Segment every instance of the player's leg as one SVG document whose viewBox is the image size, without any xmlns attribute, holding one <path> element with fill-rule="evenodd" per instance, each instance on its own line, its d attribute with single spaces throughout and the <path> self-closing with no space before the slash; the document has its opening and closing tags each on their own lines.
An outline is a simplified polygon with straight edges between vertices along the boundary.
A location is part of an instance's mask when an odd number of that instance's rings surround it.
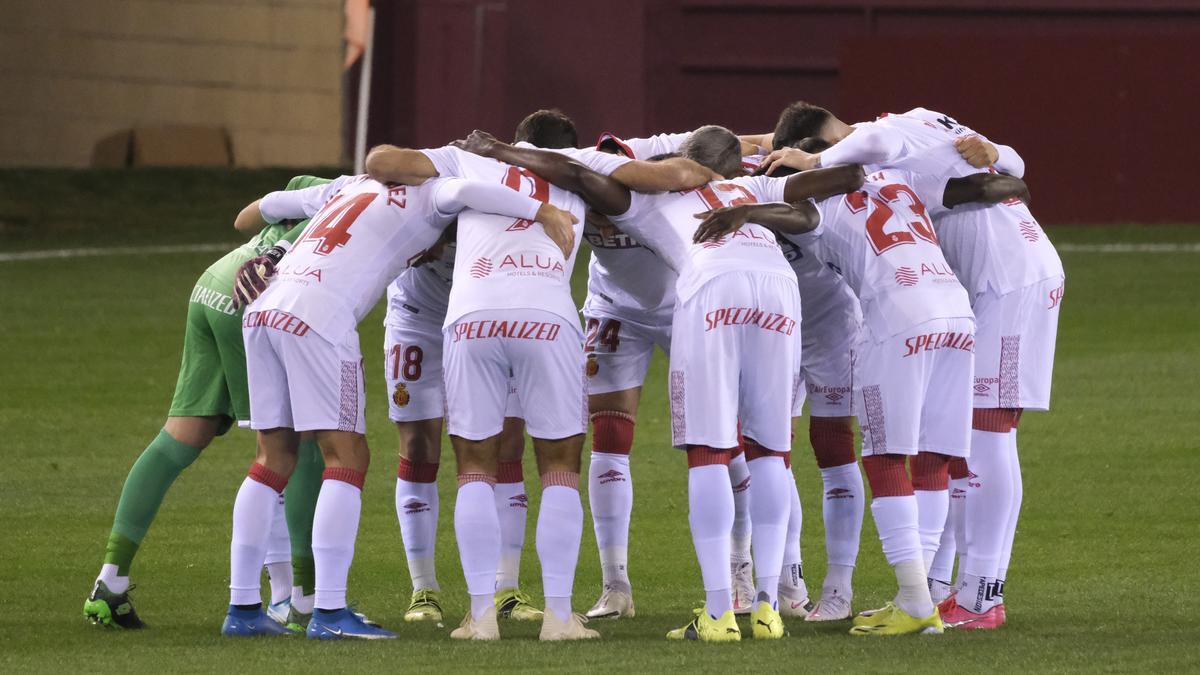
<svg viewBox="0 0 1200 675">
<path fill-rule="evenodd" d="M 545 312 L 529 312 L 526 320 L 543 322 L 544 340 L 509 340 L 507 346 L 512 362 L 515 385 L 529 434 L 533 441 L 542 488 L 535 543 L 542 570 L 545 610 L 539 638 L 543 640 L 569 640 L 599 638 L 599 633 L 584 626 L 579 616 L 572 612 L 572 595 L 583 525 L 583 510 L 578 485 L 583 441 L 587 426 L 587 405 L 582 338 L 575 324 Z"/>
<path fill-rule="evenodd" d="M 602 570 L 602 594 L 586 615 L 593 618 L 632 617 L 635 613 L 628 567 L 629 532 L 633 502 L 633 493 L 630 457 L 641 390 L 656 342 L 665 346 L 669 344 L 669 326 L 652 327 L 611 316 L 587 316 L 587 332 L 585 342 L 589 416 L 593 431 L 588 480 L 590 503 Z"/>
<path fill-rule="evenodd" d="M 589 498 L 602 572 L 602 594 L 586 615 L 591 618 L 609 618 L 632 617 L 635 613 L 628 567 L 629 534 L 633 502 L 632 475 L 630 469 L 630 456 L 641 386 L 619 390 L 589 394 L 588 400 L 593 442 L 589 470 Z M 588 386 L 595 386 L 594 378 Z M 597 375 L 605 370 L 602 365 Z"/>
<path fill-rule="evenodd" d="M 175 394 L 164 426 L 136 460 L 125 480 L 107 542 L 103 564 L 84 607 L 84 617 L 95 624 L 111 627 L 136 629 L 144 626 L 128 599 L 129 573 L 133 560 L 169 489 L 175 480 L 198 456 L 217 434 L 228 428 L 233 414 L 214 332 L 203 305 L 189 302 L 181 363 Z M 237 330 L 238 319 L 228 319 Z"/>
<path fill-rule="evenodd" d="M 928 322 L 904 333 L 879 340 L 866 328 L 856 351 L 859 366 L 855 405 L 863 438 L 863 466 L 872 495 L 871 510 L 887 561 L 894 571 L 899 589 L 894 601 L 881 609 L 862 613 L 854 619 L 853 635 L 882 635 L 921 632 L 941 632 L 942 627 L 929 594 L 918 527 L 918 505 L 906 466 L 908 456 L 916 454 L 919 447 L 922 393 L 926 388 L 928 351 L 904 357 L 904 339 L 943 328 Z"/>
<path fill-rule="evenodd" d="M 491 317 L 491 312 L 471 312 L 445 331 L 443 357 L 448 430 L 457 461 L 458 488 L 454 511 L 454 525 L 460 558 L 470 600 L 470 608 L 459 627 L 450 633 L 454 639 L 499 640 L 494 591 L 500 556 L 500 525 L 495 503 L 495 486 L 498 472 L 500 436 L 503 429 L 511 366 L 499 338 L 478 338 L 456 328 L 478 319 Z"/>
<path fill-rule="evenodd" d="M 732 330 L 704 331 L 706 312 L 734 305 L 724 301 L 715 284 L 710 282 L 689 299 L 677 305 L 672 326 L 669 385 L 672 419 L 672 443 L 687 451 L 689 524 L 705 590 L 705 605 L 690 623 L 667 634 L 668 639 L 685 639 L 709 641 L 732 641 L 742 639 L 732 608 L 730 571 L 731 535 L 734 518 L 734 499 L 728 466 L 732 451 L 738 444 L 738 380 L 740 372 L 736 336 Z"/>
<path fill-rule="evenodd" d="M 827 560 L 827 573 L 822 585 L 821 599 L 806 619 L 812 621 L 836 620 L 850 618 L 853 593 L 852 580 L 860 544 L 866 497 L 863 479 L 855 456 L 852 418 L 848 416 L 820 416 L 812 414 L 809 421 L 809 435 L 822 481 L 823 499 L 822 504 Z"/>
<path fill-rule="evenodd" d="M 503 430 L 500 439 L 498 476 L 495 488 L 495 502 L 500 524 L 501 552 L 496 583 L 496 608 L 501 617 L 525 621 L 542 620 L 543 612 L 532 604 L 532 599 L 519 588 L 519 574 L 525 535 L 528 507 L 523 471 L 523 458 L 525 446 L 525 426 L 519 401 L 513 386 L 508 397 Z"/>
<path fill-rule="evenodd" d="M 314 434 L 307 432 L 300 434 L 295 468 L 284 492 L 284 507 L 291 550 L 292 574 L 293 583 L 288 623 L 306 626 L 313 609 L 315 600 L 315 565 L 312 552 L 312 526 L 324 468 L 324 462 Z"/>
<path fill-rule="evenodd" d="M 443 418 L 395 421 L 399 443 L 399 457 L 395 495 L 395 507 L 412 586 L 412 598 L 404 616 L 405 621 L 441 621 L 442 615 L 439 586 L 436 575 L 435 550 L 440 504 L 437 483 Z"/>
<path fill-rule="evenodd" d="M 779 609 L 782 616 L 806 618 L 814 607 L 814 603 L 810 600 L 803 572 L 803 564 L 800 540 L 803 522 L 803 513 L 797 486 L 793 474 L 790 487 L 791 499 L 783 557 L 783 562 L 780 574 L 778 590 L 779 598 Z M 790 459 L 786 462 L 791 473 Z"/>
<path fill-rule="evenodd" d="M 285 511 L 285 496 L 281 493 L 278 498 L 272 519 L 263 565 L 267 575 L 270 588 L 270 601 L 267 608 L 268 616 L 284 626 L 288 623 L 293 582 L 290 548 L 290 540 Z"/>
<path fill-rule="evenodd" d="M 918 524 L 927 576 L 939 546 L 942 533 L 946 525 L 949 507 L 948 468 L 951 457 L 937 452 L 922 451 L 909 459 L 911 474 L 918 506 Z"/>
<path fill-rule="evenodd" d="M 948 466 L 950 503 L 945 527 L 940 540 L 938 549 L 928 574 L 928 581 L 932 599 L 939 605 L 954 592 L 958 585 L 952 582 L 956 555 L 966 556 L 967 552 L 965 537 L 965 506 L 968 483 L 968 471 L 967 460 L 953 457 Z M 960 565 L 959 576 L 962 571 Z"/>
<path fill-rule="evenodd" d="M 743 615 L 752 612 L 755 596 L 754 573 L 754 558 L 751 545 L 752 535 L 751 501 L 750 494 L 751 476 L 745 453 L 745 441 L 739 431 L 738 444 L 732 451 L 728 468 L 734 499 L 734 518 L 731 533 L 731 554 L 730 561 L 731 583 L 731 600 L 735 614 Z"/>
<path fill-rule="evenodd" d="M 756 580 L 753 618 L 754 638 L 778 639 L 784 635 L 778 596 L 790 521 L 796 522 L 798 542 L 800 518 L 798 497 L 794 502 L 795 482 L 790 468 L 791 424 L 795 400 L 801 396 L 798 356 L 800 301 L 796 284 L 788 280 L 773 275 L 748 277 L 754 291 L 753 302 L 747 305 L 763 312 L 763 319 L 741 326 L 741 361 L 738 410 L 751 482 L 749 486 L 753 553 Z"/>
</svg>

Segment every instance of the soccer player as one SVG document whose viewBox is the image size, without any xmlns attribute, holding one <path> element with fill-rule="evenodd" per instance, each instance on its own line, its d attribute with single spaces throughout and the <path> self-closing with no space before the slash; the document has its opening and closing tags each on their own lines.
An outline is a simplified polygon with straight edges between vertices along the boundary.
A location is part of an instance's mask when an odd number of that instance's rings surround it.
<svg viewBox="0 0 1200 675">
<path fill-rule="evenodd" d="M 588 293 L 583 308 L 585 323 L 589 413 L 593 431 L 589 475 L 589 497 L 602 571 L 602 595 L 587 613 L 588 618 L 634 617 L 635 609 L 628 569 L 628 542 L 633 499 L 632 477 L 629 460 L 641 389 L 655 345 L 669 354 L 676 274 L 661 258 L 615 227 L 608 218 L 589 209 L 583 232 L 592 249 L 588 267 Z M 745 456 L 740 447 L 729 463 L 730 478 L 734 487 L 735 515 L 731 550 L 732 600 L 735 614 L 750 613 L 754 598 L 750 545 L 749 476 Z M 610 133 L 602 134 L 596 148 L 637 160 L 675 153 L 689 137 L 689 133 L 656 134 L 647 138 L 622 139 Z"/>
<path fill-rule="evenodd" d="M 582 518 L 577 487 L 582 437 L 575 429 L 576 418 L 587 425 L 583 398 L 574 406 L 575 395 L 583 397 L 584 365 L 581 349 L 577 366 L 571 366 L 577 344 L 567 336 L 579 332 L 567 283 L 575 255 L 558 256 L 528 240 L 525 223 L 469 213 L 459 221 L 458 260 L 446 322 L 448 347 L 444 353 L 451 438 L 459 460 L 460 488 L 456 511 L 456 529 L 473 608 L 452 636 L 467 639 L 498 639 L 491 587 L 496 569 L 494 542 L 466 534 L 494 530 L 494 512 L 486 514 L 481 506 L 495 479 L 495 435 L 501 420 L 500 393 L 508 388 L 497 380 L 483 386 L 491 393 L 490 405 L 479 405 L 480 388 L 466 389 L 466 382 L 482 371 L 489 377 L 512 371 L 537 455 L 544 489 L 536 543 L 542 563 L 547 608 L 541 634 L 543 640 L 598 638 L 569 607 L 579 543 Z M 450 147 L 414 153 L 383 147 L 373 150 L 366 163 L 371 173 L 385 179 L 398 175 L 466 175 L 505 184 L 581 210 L 583 205 L 573 194 L 553 189 L 533 173 L 498 163 Z M 686 160 L 653 165 L 588 150 L 575 150 L 576 134 L 570 119 L 555 111 L 536 111 L 520 123 L 516 136 L 518 142 L 532 141 L 574 155 L 606 172 L 654 190 L 703 183 L 711 173 Z M 507 334 L 510 329 L 544 323 L 544 334 Z M 480 237 L 490 229 L 504 233 L 489 248 Z M 506 318 L 488 319 L 502 309 Z M 565 383 L 579 381 L 578 391 Z M 473 325 L 488 329 L 482 336 Z"/>
<path fill-rule="evenodd" d="M 931 212 L 948 261 L 967 287 L 980 329 L 974 399 L 972 475 L 962 521 L 966 531 L 967 556 L 959 574 L 965 585 L 961 599 L 972 611 L 962 615 L 952 603 L 944 605 L 952 623 L 960 627 L 993 628 L 1004 622 L 1003 583 L 1020 505 L 1021 481 L 1015 443 L 1015 429 L 1023 408 L 1048 409 L 1058 312 L 1063 292 L 1064 272 L 1057 253 L 1025 205 L 1012 203 Z M 945 114 L 921 108 L 850 127 L 822 108 L 798 102 L 788 109 L 795 112 L 787 134 L 819 134 L 837 146 L 819 155 L 791 153 L 794 166 L 820 165 L 821 161 L 875 161 L 940 176 L 961 176 L 978 167 L 992 165 L 1001 172 L 1021 177 L 1025 164 L 1012 148 L 997 146 Z M 931 564 L 938 546 L 931 528 L 922 527 L 927 562 Z M 946 589 L 949 573 L 939 572 L 946 579 L 930 578 L 931 587 Z M 923 501 L 923 505 L 945 504 L 944 498 Z M 966 477 L 966 467 L 959 465 L 955 474 Z M 977 553 L 970 553 L 971 541 L 977 542 Z"/>
<path fill-rule="evenodd" d="M 799 373 L 793 368 L 794 336 L 799 309 L 795 277 L 769 232 L 755 224 L 744 234 L 699 244 L 694 213 L 732 202 L 795 200 L 852 189 L 862 177 L 857 168 L 783 180 L 740 178 L 709 183 L 693 190 L 656 195 L 634 193 L 569 158 L 553 153 L 508 146 L 476 132 L 466 145 L 469 149 L 524 167 L 557 185 L 585 194 L 593 208 L 612 217 L 617 226 L 657 253 L 678 275 L 671 341 L 671 389 L 674 444 L 688 451 L 690 522 L 706 590 L 706 605 L 689 624 L 668 634 L 669 638 L 727 642 L 742 638 L 732 610 L 728 564 L 733 513 L 733 496 L 727 467 L 732 449 L 737 446 L 740 419 L 751 474 L 750 499 L 757 578 L 754 636 L 764 640 L 784 636 L 776 601 L 788 512 L 789 476 L 784 460 L 790 445 L 790 418 Z M 741 174 L 739 140 L 724 128 L 711 126 L 697 129 L 683 146 L 681 154 L 723 177 Z M 780 203 L 763 219 L 796 217 L 794 208 Z"/>
<path fill-rule="evenodd" d="M 445 397 L 442 374 L 442 328 L 448 304 L 456 249 L 453 225 L 446 230 L 442 239 L 388 287 L 385 326 L 384 362 L 390 417 L 397 426 L 400 456 L 396 489 L 396 510 L 413 587 L 412 599 L 404 617 L 406 621 L 441 621 L 443 617 L 434 555 L 440 506 L 436 482 L 445 412 Z M 496 507 L 499 513 L 502 554 L 496 582 L 496 605 L 500 617 L 531 621 L 542 619 L 542 611 L 533 606 L 528 595 L 519 589 L 519 569 L 524 540 L 527 508 L 523 477 L 524 425 L 515 392 L 509 392 L 500 444 L 500 465 L 496 488 Z"/>
<path fill-rule="evenodd" d="M 966 293 L 945 262 L 920 195 L 937 195 L 947 208 L 973 201 L 994 202 L 1025 192 L 1020 180 L 986 174 L 949 180 L 923 178 L 902 170 L 872 168 L 861 191 L 815 203 L 821 224 L 807 232 L 788 231 L 798 245 L 815 246 L 819 257 L 840 271 L 861 302 L 864 319 L 862 338 L 856 350 L 856 407 L 863 432 L 863 462 L 872 490 L 872 510 L 888 562 L 895 570 L 900 589 L 893 603 L 855 618 L 852 635 L 890 635 L 908 633 L 941 633 L 944 627 L 925 582 L 925 567 L 914 486 L 920 479 L 928 480 L 929 463 L 914 462 L 911 480 L 905 466 L 906 455 L 932 454 L 965 457 L 969 447 L 971 369 L 973 360 L 974 325 Z"/>
<path fill-rule="evenodd" d="M 164 427 L 133 465 L 122 489 L 103 564 L 84 607 L 84 615 L 90 622 L 109 627 L 136 629 L 144 627 L 129 598 L 129 570 L 143 540 L 173 482 L 217 436 L 225 434 L 236 420 L 250 421 L 244 348 L 241 337 L 241 314 L 229 293 L 236 271 L 246 261 L 266 251 L 281 240 L 293 241 L 303 227 L 286 222 L 268 224 L 259 217 L 256 202 L 238 214 L 234 227 L 252 238 L 208 267 L 197 281 L 189 300 L 181 367 L 176 388 Z M 286 546 L 277 545 L 289 535 L 281 511 L 273 522 L 271 555 L 266 559 L 272 590 L 272 614 L 279 622 L 286 622 L 293 583 L 312 588 L 311 555 L 303 526 L 292 527 L 294 576 L 289 568 Z M 301 476 L 288 493 L 288 514 L 303 512 L 305 503 L 311 519 L 311 500 L 304 499 L 302 487 L 308 476 Z M 328 181 L 307 175 L 293 178 L 285 189 L 296 190 Z M 308 437 L 301 443 L 300 454 L 310 457 L 316 453 L 315 441 Z"/>
<path fill-rule="evenodd" d="M 266 507 L 285 486 L 294 466 L 297 432 L 315 430 L 326 464 L 313 523 L 313 549 L 316 568 L 315 610 L 306 630 L 310 639 L 391 638 L 395 634 L 370 624 L 346 607 L 346 587 L 361 508 L 361 491 L 370 455 L 365 439 L 364 392 L 356 326 L 409 261 L 433 244 L 456 213 L 470 206 L 542 223 L 547 230 L 568 231 L 574 218 L 558 209 L 498 185 L 459 180 L 408 180 L 421 185 L 382 184 L 364 176 L 346 176 L 330 184 L 293 193 L 277 192 L 264 197 L 259 208 L 268 220 L 311 215 L 313 220 L 277 267 L 258 257 L 242 267 L 244 275 L 262 265 L 274 280 L 246 311 L 243 322 L 252 413 L 251 426 L 259 431 L 259 453 L 235 499 L 231 551 L 231 601 L 223 635 L 260 635 L 262 608 L 255 602 L 258 580 L 251 572 L 261 561 L 266 535 Z"/>
</svg>

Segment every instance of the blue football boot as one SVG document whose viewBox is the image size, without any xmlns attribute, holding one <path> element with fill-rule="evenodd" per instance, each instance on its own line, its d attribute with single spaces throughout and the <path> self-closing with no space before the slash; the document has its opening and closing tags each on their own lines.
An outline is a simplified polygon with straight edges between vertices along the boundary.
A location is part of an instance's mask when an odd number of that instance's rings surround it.
<svg viewBox="0 0 1200 675">
<path fill-rule="evenodd" d="M 292 635 L 292 631 L 274 620 L 260 607 L 252 609 L 240 609 L 231 605 L 228 612 L 221 630 L 221 635 L 229 637 L 244 637 Z"/>
<path fill-rule="evenodd" d="M 330 612 L 315 610 L 310 619 L 306 632 L 309 639 L 330 640 L 353 639 L 371 640 L 396 638 L 396 634 L 365 621 L 362 615 L 345 608 Z"/>
</svg>

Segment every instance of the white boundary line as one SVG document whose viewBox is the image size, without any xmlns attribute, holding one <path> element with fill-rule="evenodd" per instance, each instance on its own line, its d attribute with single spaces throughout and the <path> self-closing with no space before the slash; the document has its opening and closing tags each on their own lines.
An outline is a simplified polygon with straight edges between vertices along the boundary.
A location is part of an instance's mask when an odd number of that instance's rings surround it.
<svg viewBox="0 0 1200 675">
<path fill-rule="evenodd" d="M 39 250 L 11 253 L 0 253 L 0 262 L 13 262 L 94 257 L 157 254 L 170 254 L 229 251 L 245 242 L 213 243 L 96 248 L 84 248 Z M 1064 243 L 1055 247 L 1060 253 L 1200 253 L 1200 243 L 1143 243 L 1080 244 Z"/>
<path fill-rule="evenodd" d="M 239 243 L 214 243 L 98 248 L 88 248 L 37 250 L 13 253 L 0 253 L 0 262 L 10 262 L 87 257 L 98 257 L 155 254 L 168 254 L 229 251 L 245 242 Z"/>
</svg>

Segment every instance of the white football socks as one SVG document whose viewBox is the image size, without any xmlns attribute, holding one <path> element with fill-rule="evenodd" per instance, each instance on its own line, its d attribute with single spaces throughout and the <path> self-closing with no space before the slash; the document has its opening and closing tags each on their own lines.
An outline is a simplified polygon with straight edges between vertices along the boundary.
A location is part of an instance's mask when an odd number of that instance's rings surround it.
<svg viewBox="0 0 1200 675">
<path fill-rule="evenodd" d="M 96 581 L 103 581 L 108 589 L 112 592 L 118 594 L 126 592 L 130 585 L 130 580 L 128 576 L 118 576 L 119 567 L 115 564 L 109 563 L 104 563 Z"/>
<path fill-rule="evenodd" d="M 689 522 L 694 545 L 701 570 L 706 597 L 706 610 L 717 619 L 732 608 L 730 565 L 730 538 L 734 517 L 734 499 L 727 466 L 714 464 L 690 468 L 688 474 Z"/>
<path fill-rule="evenodd" d="M 752 522 L 750 510 L 750 499 L 749 486 L 752 481 L 750 472 L 744 453 L 739 453 L 731 458 L 728 468 L 729 478 L 733 490 L 734 508 L 734 519 L 731 531 L 731 563 L 748 563 L 751 559 L 751 550 Z"/>
<path fill-rule="evenodd" d="M 1017 445 L 1017 429 L 1009 431 L 1009 455 L 1011 475 L 1013 487 L 1013 496 L 1010 516 L 1006 526 L 1005 540 L 1000 559 L 997 574 L 1000 585 L 1000 594 L 999 602 L 1003 603 L 1003 593 L 1011 558 L 1017 525 L 1023 497 L 1023 484 L 1020 467 Z"/>
<path fill-rule="evenodd" d="M 402 541 L 414 591 L 424 589 L 439 590 L 435 567 L 435 553 L 439 512 L 439 497 L 436 482 L 417 482 L 397 478 L 395 493 L 395 505 Z"/>
<path fill-rule="evenodd" d="M 291 551 L 284 506 L 284 497 L 280 493 L 273 517 L 264 561 L 271 589 L 271 604 L 276 604 L 290 598 L 292 583 Z"/>
<path fill-rule="evenodd" d="M 320 489 L 313 520 L 312 547 L 315 566 L 315 607 L 324 610 L 345 609 L 349 570 L 353 559 L 355 543 L 361 512 L 361 488 L 342 480 L 325 478 Z"/>
<path fill-rule="evenodd" d="M 995 603 L 994 595 L 999 564 L 1012 511 L 1013 484 L 1009 454 L 1009 434 L 977 430 L 973 430 L 970 470 L 974 476 L 970 478 L 965 513 L 967 548 L 967 555 L 964 560 L 963 587 L 958 591 L 957 602 L 966 610 L 977 613 L 987 612 Z"/>
<path fill-rule="evenodd" d="M 565 472 L 550 472 L 542 477 L 543 488 L 536 529 L 536 547 L 541 565 L 546 609 L 552 612 L 561 622 L 571 617 L 571 598 L 583 527 L 583 512 L 581 499 L 577 488 L 562 484 L 572 482 Z M 573 473 L 573 482 L 577 485 L 578 475 Z"/>
<path fill-rule="evenodd" d="M 790 505 L 784 544 L 780 581 L 781 585 L 791 588 L 799 588 L 803 584 L 802 569 L 802 554 L 800 546 L 800 536 L 802 528 L 803 515 L 796 484 L 794 478 L 790 482 L 789 497 Z"/>
<path fill-rule="evenodd" d="M 481 618 L 494 604 L 495 583 L 500 552 L 500 526 L 494 498 L 494 488 L 490 483 L 478 480 L 460 484 L 454 510 L 454 526 L 463 570 L 471 600 L 472 613 L 475 619 Z"/>
<path fill-rule="evenodd" d="M 261 603 L 261 571 L 265 557 L 272 522 L 280 495 L 276 490 L 247 476 L 238 490 L 233 509 L 233 526 L 230 552 L 230 605 L 252 605 Z"/>
<path fill-rule="evenodd" d="M 863 477 L 856 462 L 843 465 L 820 469 L 824 494 L 822 506 L 828 564 L 828 570 L 822 587 L 848 597 L 852 595 L 852 576 L 859 550 L 866 501 Z"/>
<path fill-rule="evenodd" d="M 629 466 L 629 455 L 592 451 L 588 474 L 589 497 L 604 584 L 617 583 L 629 584 L 627 551 L 633 499 L 632 481 Z"/>
<path fill-rule="evenodd" d="M 946 525 L 949 508 L 949 490 L 915 490 L 915 495 L 918 507 L 918 527 L 925 568 L 927 572 L 932 565 L 941 541 L 941 536 Z"/>
<path fill-rule="evenodd" d="M 929 579 L 952 585 L 956 555 L 966 555 L 964 523 L 967 482 L 966 478 L 949 478 L 949 507 L 946 524 L 939 542 L 939 546 L 928 575 Z M 960 550 L 959 539 L 963 539 L 963 545 Z"/>
<path fill-rule="evenodd" d="M 752 530 L 752 542 L 756 581 L 756 602 L 766 599 L 774 609 L 778 607 L 778 584 L 784 560 L 785 543 L 788 539 L 789 521 L 793 508 L 797 508 L 796 521 L 800 520 L 798 495 L 793 505 L 792 495 L 796 493 L 795 480 L 780 456 L 757 457 L 748 464 L 752 477 L 749 489 Z"/>
<path fill-rule="evenodd" d="M 501 550 L 496 581 L 496 590 L 519 588 L 520 564 L 525 534 L 528 509 L 524 481 L 519 482 L 497 482 L 494 491 L 494 500 L 500 527 Z"/>
<path fill-rule="evenodd" d="M 897 605 L 912 616 L 920 618 L 932 614 L 933 606 L 927 584 L 923 556 L 917 524 L 918 510 L 916 496 L 890 496 L 873 498 L 871 508 L 887 562 L 894 568 L 900 589 L 896 599 Z"/>
</svg>

